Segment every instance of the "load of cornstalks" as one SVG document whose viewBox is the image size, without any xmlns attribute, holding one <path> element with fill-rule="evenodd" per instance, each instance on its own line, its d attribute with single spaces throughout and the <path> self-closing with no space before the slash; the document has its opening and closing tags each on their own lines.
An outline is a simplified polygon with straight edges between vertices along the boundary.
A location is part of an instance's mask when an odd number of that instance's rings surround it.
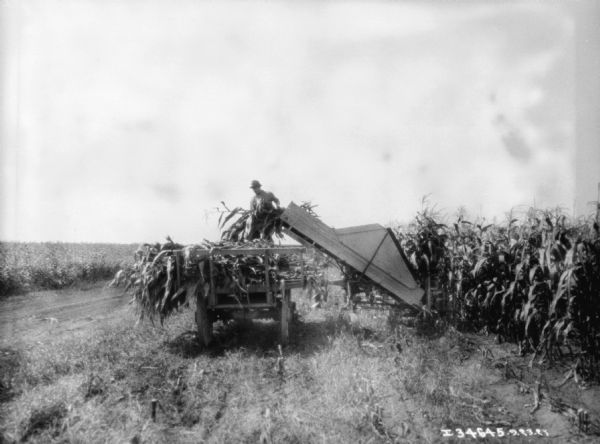
<svg viewBox="0 0 600 444">
<path fill-rule="evenodd" d="M 282 239 L 283 235 L 283 225 L 280 217 L 284 209 L 274 209 L 270 212 L 262 213 L 237 207 L 232 210 L 228 208 L 224 202 L 221 202 L 221 207 L 215 208 L 220 214 L 218 222 L 219 227 L 222 231 L 221 238 L 223 240 L 234 242 L 242 242 L 250 240 L 251 231 L 256 235 L 261 239 L 272 240 L 273 234 Z M 309 202 L 303 202 L 299 205 L 312 216 L 319 217 L 313 209 L 318 205 L 314 205 Z M 249 226 L 252 220 L 257 225 L 250 230 Z M 229 227 L 225 227 L 229 223 Z"/>
<path fill-rule="evenodd" d="M 247 286 L 255 284 L 264 284 L 267 268 L 269 275 L 269 282 L 274 283 L 282 279 L 286 280 L 303 278 L 307 286 L 316 287 L 321 280 L 321 270 L 310 266 L 310 258 L 305 262 L 306 268 L 301 267 L 301 258 L 293 254 L 274 254 L 269 256 L 269 263 L 265 265 L 263 255 L 212 254 L 215 249 L 267 248 L 274 247 L 271 238 L 273 234 L 282 236 L 281 212 L 274 212 L 258 218 L 260 224 L 257 228 L 262 239 L 247 240 L 246 224 L 252 215 L 250 211 L 239 208 L 229 209 L 222 203 L 224 210 L 220 209 L 219 227 L 222 231 L 221 241 L 213 242 L 206 240 L 199 244 L 185 245 L 175 243 L 168 236 L 166 243 L 144 244 L 135 252 L 134 262 L 129 268 L 120 270 L 110 285 L 125 285 L 125 290 L 131 292 L 141 318 L 147 317 L 152 320 L 158 317 L 162 323 L 171 314 L 194 299 L 197 293 L 205 291 L 204 286 L 210 281 L 209 256 L 212 262 L 212 282 L 215 288 L 230 288 L 233 294 L 247 295 Z M 303 204 L 307 211 L 312 211 L 313 205 Z"/>
<path fill-rule="evenodd" d="M 274 244 L 263 240 L 257 240 L 250 242 L 213 242 L 205 241 L 200 244 L 186 246 L 172 242 L 161 244 L 144 244 L 135 252 L 135 262 L 129 270 L 120 270 L 110 285 L 125 285 L 125 290 L 131 292 L 141 318 L 160 319 L 161 324 L 170 315 L 182 306 L 187 305 L 196 296 L 196 292 L 202 292 L 210 280 L 209 257 L 212 261 L 212 273 L 213 285 L 217 288 L 230 288 L 233 293 L 243 295 L 248 293 L 246 289 L 249 285 L 265 283 L 266 266 L 269 274 L 269 281 L 273 283 L 283 279 L 287 280 L 303 278 L 303 274 L 299 256 L 292 254 L 286 255 L 274 254 L 269 256 L 269 263 L 265 265 L 263 256 L 253 255 L 236 255 L 232 250 L 246 248 L 272 248 Z M 228 254 L 212 254 L 213 249 L 228 249 Z"/>
<path fill-rule="evenodd" d="M 260 239 L 272 240 L 273 235 L 283 238 L 282 231 L 282 225 L 280 216 L 283 210 L 274 210 L 270 212 L 259 214 L 255 212 L 238 207 L 231 210 L 226 206 L 224 202 L 221 202 L 223 208 L 216 208 L 220 212 L 219 223 L 219 227 L 222 231 L 221 238 L 223 240 L 234 242 L 243 242 L 251 240 L 251 234 L 258 235 Z M 251 222 L 258 225 L 250 228 Z M 231 223 L 229 227 L 225 229 L 227 222 Z"/>
</svg>

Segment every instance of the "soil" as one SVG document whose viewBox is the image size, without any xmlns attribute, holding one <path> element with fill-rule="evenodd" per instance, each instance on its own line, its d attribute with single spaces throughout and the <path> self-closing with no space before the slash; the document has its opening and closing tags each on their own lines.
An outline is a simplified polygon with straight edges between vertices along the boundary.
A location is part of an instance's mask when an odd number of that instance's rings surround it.
<svg viewBox="0 0 600 444">
<path fill-rule="evenodd" d="M 596 385 L 588 385 L 579 380 L 565 378 L 571 367 L 566 363 L 556 363 L 551 367 L 531 360 L 531 355 L 519 356 L 517 345 L 508 343 L 498 344 L 493 336 L 477 335 L 464 335 L 477 350 L 465 361 L 464 365 L 475 364 L 480 366 L 488 381 L 487 387 L 475 396 L 480 398 L 493 400 L 492 404 L 499 410 L 509 412 L 513 424 L 521 424 L 524 428 L 543 429 L 552 437 L 551 442 L 600 442 L 600 388 Z M 582 422 L 578 413 L 587 412 L 589 423 Z M 536 408 L 537 382 L 539 385 L 539 403 Z"/>
<path fill-rule="evenodd" d="M 0 301 L 0 345 L 8 345 L 20 340 L 26 342 L 35 341 L 50 333 L 55 334 L 66 334 L 71 331 L 87 327 L 90 324 L 115 315 L 116 311 L 129 307 L 130 296 L 124 293 L 122 289 L 107 287 L 108 282 L 100 282 L 69 289 L 34 292 L 22 295 L 17 295 Z"/>
</svg>

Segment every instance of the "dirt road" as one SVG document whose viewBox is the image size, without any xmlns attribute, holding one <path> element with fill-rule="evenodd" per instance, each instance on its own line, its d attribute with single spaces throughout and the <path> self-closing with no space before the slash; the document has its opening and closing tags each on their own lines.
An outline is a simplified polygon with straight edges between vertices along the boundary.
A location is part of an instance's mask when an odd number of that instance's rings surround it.
<svg viewBox="0 0 600 444">
<path fill-rule="evenodd" d="M 13 296 L 0 302 L 0 344 L 18 341 L 23 339 L 34 340 L 50 332 L 55 333 L 65 330 L 69 331 L 84 327 L 92 323 L 111 316 L 116 312 L 129 309 L 130 296 L 124 294 L 122 289 L 108 288 L 106 282 L 90 284 L 76 289 L 55 290 L 35 292 L 24 295 Z"/>
</svg>

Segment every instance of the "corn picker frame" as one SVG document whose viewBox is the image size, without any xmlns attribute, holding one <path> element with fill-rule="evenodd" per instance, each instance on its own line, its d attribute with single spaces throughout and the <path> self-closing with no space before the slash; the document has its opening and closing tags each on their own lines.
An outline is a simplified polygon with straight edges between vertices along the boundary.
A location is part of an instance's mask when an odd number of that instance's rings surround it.
<svg viewBox="0 0 600 444">
<path fill-rule="evenodd" d="M 314 248 L 334 259 L 348 271 L 346 280 L 331 282 L 345 287 L 349 300 L 356 301 L 355 294 L 362 292 L 370 295 L 372 289 L 381 289 L 388 298 L 376 298 L 383 304 L 390 305 L 390 299 L 396 302 L 397 306 L 409 306 L 419 310 L 422 308 L 421 300 L 425 291 L 420 286 L 410 267 L 401 247 L 392 230 L 377 224 L 373 224 L 335 229 L 331 227 L 293 202 L 290 203 L 280 217 L 286 234 L 303 245 Z M 376 302 L 373 294 L 372 301 Z"/>
<path fill-rule="evenodd" d="M 208 262 L 208 271 L 207 276 L 201 277 L 196 293 L 196 300 L 197 308 L 195 317 L 198 329 L 199 338 L 203 345 L 207 345 L 212 341 L 213 323 L 219 320 L 231 320 L 274 319 L 280 321 L 280 341 L 282 345 L 288 344 L 290 333 L 290 326 L 294 317 L 295 305 L 291 300 L 291 290 L 295 288 L 304 288 L 306 281 L 304 270 L 304 247 L 286 246 L 275 246 L 255 248 L 215 248 L 205 251 Z M 229 282 L 225 285 L 219 286 L 216 281 L 215 256 L 228 256 L 232 257 L 247 256 L 261 257 L 264 265 L 264 279 L 262 283 L 249 284 L 243 288 L 234 282 Z M 300 254 L 301 276 L 286 280 L 282 279 L 274 281 L 270 272 L 273 268 L 269 265 L 273 255 L 288 255 L 292 254 Z"/>
</svg>

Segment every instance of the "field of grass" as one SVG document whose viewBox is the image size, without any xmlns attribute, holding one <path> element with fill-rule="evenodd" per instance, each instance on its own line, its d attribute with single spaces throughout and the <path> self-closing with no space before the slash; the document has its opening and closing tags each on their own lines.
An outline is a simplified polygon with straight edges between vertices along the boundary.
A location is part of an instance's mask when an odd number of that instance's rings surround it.
<svg viewBox="0 0 600 444">
<path fill-rule="evenodd" d="M 456 405 L 458 399 L 473 402 L 468 396 L 486 383 L 475 368 L 453 367 L 448 340 L 460 350 L 459 336 L 451 334 L 442 342 L 414 336 L 399 328 L 393 331 L 387 327 L 385 314 L 366 316 L 358 322 L 340 314 L 336 307 L 311 313 L 306 302 L 300 305 L 305 319 L 296 326 L 291 344 L 279 353 L 277 342 L 277 323 L 256 321 L 253 325 L 229 324 L 220 328 L 214 348 L 200 350 L 195 337 L 192 309 L 172 317 L 164 329 L 145 323 L 134 327 L 134 314 L 128 311 L 95 329 L 79 331 L 76 335 L 52 335 L 40 343 L 16 342 L 0 351 L 1 394 L 0 431 L 6 441 L 53 442 L 353 442 L 410 442 L 435 439 L 443 425 L 472 424 L 475 420 L 470 409 Z M 152 418 L 152 400 L 157 400 L 155 422 Z"/>
<path fill-rule="evenodd" d="M 190 442 L 314 443 L 459 442 L 463 440 L 443 438 L 441 429 L 488 427 L 495 432 L 498 427 L 520 426 L 533 429 L 545 427 L 523 408 L 506 409 L 489 387 L 505 380 L 494 364 L 471 340 L 451 328 L 426 337 L 416 329 L 389 321 L 386 311 L 350 313 L 339 309 L 333 296 L 323 309 L 311 311 L 307 300 L 297 299 L 303 319 L 295 326 L 290 345 L 280 351 L 277 344 L 278 326 L 274 322 L 232 323 L 217 328 L 216 344 L 201 350 L 194 334 L 193 309 L 172 316 L 164 328 L 145 323 L 136 326 L 134 313 L 125 308 L 94 328 L 48 336 L 40 342 L 21 338 L 0 350 L 0 442 L 130 442 L 135 443 Z M 515 438 L 509 442 L 532 442 L 530 438 Z M 491 442 L 508 442 L 499 438 Z"/>
<path fill-rule="evenodd" d="M 122 266 L 132 263 L 136 245 L 73 243 L 54 243 L 50 242 L 36 243 L 0 242 L 0 298 L 12 294 L 45 289 L 56 289 L 65 287 L 81 281 L 92 281 L 111 278 Z"/>
</svg>

